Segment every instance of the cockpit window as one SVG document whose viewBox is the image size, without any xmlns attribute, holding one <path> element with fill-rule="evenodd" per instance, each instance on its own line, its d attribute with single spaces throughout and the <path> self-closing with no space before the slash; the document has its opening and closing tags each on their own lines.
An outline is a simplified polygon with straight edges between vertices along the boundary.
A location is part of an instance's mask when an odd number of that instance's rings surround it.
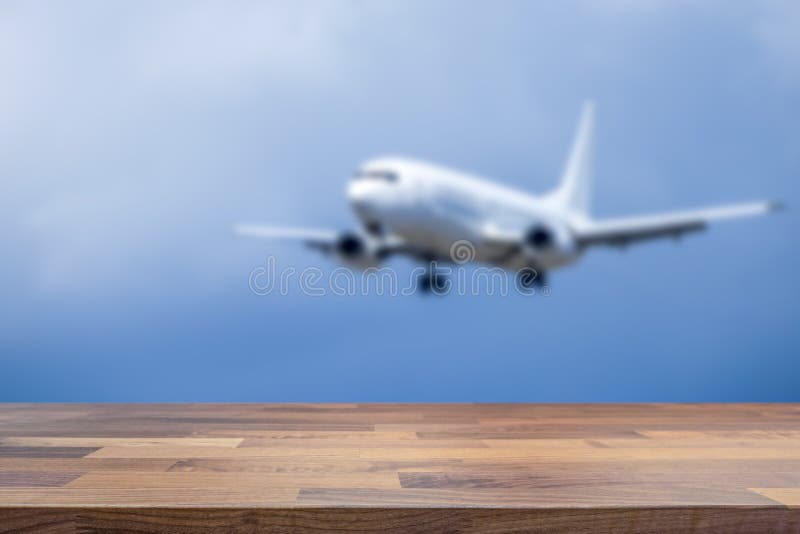
<svg viewBox="0 0 800 534">
<path fill-rule="evenodd" d="M 398 181 L 398 176 L 396 172 L 385 170 L 378 170 L 374 169 L 370 170 L 365 170 L 363 169 L 356 172 L 355 178 L 361 180 L 375 180 L 393 183 Z"/>
</svg>

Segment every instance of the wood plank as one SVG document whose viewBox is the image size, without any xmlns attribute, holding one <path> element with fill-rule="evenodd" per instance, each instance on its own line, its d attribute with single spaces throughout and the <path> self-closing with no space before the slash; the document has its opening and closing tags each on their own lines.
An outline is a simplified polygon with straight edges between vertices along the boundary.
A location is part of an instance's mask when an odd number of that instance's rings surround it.
<svg viewBox="0 0 800 534">
<path fill-rule="evenodd" d="M 48 447 L 26 446 L 0 446 L 0 457 L 15 458 L 76 458 L 83 457 L 98 450 L 98 447 Z"/>
<path fill-rule="evenodd" d="M 126 447 L 159 446 L 170 445 L 184 447 L 237 447 L 243 442 L 244 438 L 170 437 L 129 438 L 95 436 L 73 437 L 45 437 L 26 436 L 22 437 L 8 437 L 0 438 L 0 446 L 31 447 L 38 447 L 97 448 L 113 446 Z"/>
<path fill-rule="evenodd" d="M 314 440 L 315 446 L 332 441 L 344 441 L 361 443 L 375 441 L 390 441 L 415 440 L 419 439 L 415 432 L 348 431 L 350 432 L 317 430 L 299 431 L 248 431 L 242 434 L 246 429 L 224 430 L 210 429 L 206 432 L 211 436 L 222 433 L 244 435 L 249 443 L 253 443 L 257 440 L 263 442 L 282 443 L 278 440 Z"/>
<path fill-rule="evenodd" d="M 688 441 L 695 441 L 713 439 L 746 440 L 749 442 L 754 442 L 758 440 L 768 442 L 787 440 L 800 441 L 800 431 L 783 429 L 781 430 L 765 430 L 741 429 L 739 430 L 640 430 L 639 433 L 643 436 L 655 440 Z"/>
<path fill-rule="evenodd" d="M 128 506 L 145 506 L 161 508 L 167 503 L 171 506 L 183 507 L 244 506 L 263 506 L 265 502 L 272 506 L 294 506 L 296 501 L 297 489 L 291 488 L 252 487 L 238 488 L 83 488 L 66 487 L 52 488 L 28 487 L 16 487 L 14 488 L 0 488 L 0 510 L 5 507 L 27 506 L 32 508 L 41 507 L 62 507 L 79 506 L 89 508 L 95 507 L 118 506 L 122 501 Z"/>
<path fill-rule="evenodd" d="M 128 488 L 139 489 L 152 488 L 157 489 L 178 488 L 182 489 L 203 488 L 229 488 L 233 489 L 254 488 L 299 488 L 310 485 L 328 488 L 360 488 L 393 489 L 401 487 L 398 474 L 389 472 L 343 472 L 315 473 L 233 472 L 191 472 L 171 471 L 167 473 L 138 473 L 105 471 L 88 473 L 73 480 L 67 485 L 71 488 L 122 489 Z"/>
<path fill-rule="evenodd" d="M 306 447 L 251 447 L 245 448 L 209 447 L 185 447 L 169 445 L 169 446 L 135 447 L 125 447 L 113 446 L 105 447 L 95 450 L 85 457 L 90 458 L 173 458 L 178 459 L 187 457 L 196 458 L 243 458 L 266 457 L 281 457 L 289 459 L 303 457 L 358 458 L 360 452 L 360 448 Z"/>
<path fill-rule="evenodd" d="M 487 444 L 480 440 L 456 439 L 402 439 L 398 440 L 374 439 L 363 440 L 347 439 L 325 439 L 315 440 L 313 444 L 316 448 L 330 447 L 343 449 L 352 448 L 392 448 L 396 447 L 427 448 L 486 448 Z M 243 448 L 256 447 L 307 447 L 309 443 L 308 439 L 282 439 L 278 440 L 270 438 L 266 439 L 251 437 L 243 440 L 239 446 Z"/>
<path fill-rule="evenodd" d="M 501 507 L 520 508 L 549 508 L 561 506 L 567 500 L 571 507 L 592 507 L 597 508 L 618 506 L 622 502 L 628 507 L 690 506 L 701 498 L 709 505 L 734 507 L 741 506 L 774 506 L 774 500 L 744 488 L 731 488 L 707 484 L 699 486 L 694 485 L 650 482 L 642 484 L 565 486 L 557 487 L 475 488 L 404 488 L 399 490 L 307 488 L 301 490 L 297 499 L 299 504 L 341 506 L 354 502 L 367 506 L 391 507 L 396 506 L 471 506 L 491 508 Z"/>
<path fill-rule="evenodd" d="M 58 487 L 63 486 L 79 477 L 82 473 L 77 473 L 50 471 L 45 472 L 17 471 L 4 471 L 0 470 L 0 487 Z"/>
<path fill-rule="evenodd" d="M 444 465 L 433 460 L 422 467 L 396 465 L 402 480 L 403 474 L 427 474 L 447 478 L 447 484 L 462 484 L 476 487 L 508 484 L 523 487 L 531 485 L 545 487 L 584 485 L 602 485 L 659 482 L 670 483 L 723 484 L 736 487 L 744 487 L 757 481 L 760 487 L 800 486 L 800 461 L 781 461 L 779 466 L 772 460 L 750 460 L 744 466 L 741 460 L 690 460 L 672 461 L 668 460 L 603 462 L 595 464 L 570 461 L 547 463 L 532 463 L 524 465 L 515 462 L 499 461 L 464 460 L 458 463 Z"/>
<path fill-rule="evenodd" d="M 486 446 L 496 448 L 515 448 L 534 449 L 587 447 L 598 448 L 619 448 L 630 449 L 653 448 L 740 448 L 744 449 L 757 448 L 781 448 L 800 449 L 800 438 L 777 438 L 773 439 L 757 438 L 716 437 L 710 435 L 704 438 L 694 435 L 684 439 L 678 438 L 669 439 L 661 438 L 644 439 L 632 438 L 599 438 L 579 440 L 531 439 L 486 439 L 482 441 Z M 420 440 L 435 443 L 443 440 Z M 452 443 L 460 443 L 457 439 Z"/>
<path fill-rule="evenodd" d="M 753 488 L 753 491 L 775 501 L 793 508 L 800 508 L 800 487 L 792 487 L 784 488 L 778 487 L 776 488 Z"/>
<path fill-rule="evenodd" d="M 451 467 L 463 461 L 456 459 L 432 460 L 413 460 L 390 462 L 374 461 L 359 459 L 324 458 L 308 457 L 290 458 L 278 457 L 262 457 L 258 458 L 231 459 L 221 458 L 194 458 L 175 462 L 169 470 L 174 471 L 247 472 L 306 473 L 328 473 L 337 472 L 341 473 L 360 472 L 389 472 L 396 473 L 406 469 L 418 471 L 429 469 L 435 471 L 440 471 Z"/>
<path fill-rule="evenodd" d="M 375 448 L 365 448 L 360 450 L 359 457 L 367 459 L 378 460 L 434 458 L 485 459 L 503 460 L 516 462 L 520 461 L 555 462 L 571 459 L 592 462 L 604 461 L 669 459 L 673 460 L 714 459 L 800 459 L 800 448 L 769 448 L 765 447 L 748 449 L 733 447 L 691 447 L 675 448 L 661 447 L 639 448 L 599 448 L 595 447 L 580 449 L 512 447 L 514 448 L 426 448 L 393 448 L 389 449 Z M 103 454 L 101 450 L 93 454 Z"/>
<path fill-rule="evenodd" d="M 65 471 L 72 472 L 83 472 L 104 470 L 123 471 L 129 470 L 138 472 L 157 471 L 163 472 L 169 470 L 177 461 L 173 458 L 140 459 L 118 458 L 34 458 L 27 457 L 23 463 L 17 458 L 0 458 L 0 470 L 14 471 L 51 472 Z"/>
</svg>

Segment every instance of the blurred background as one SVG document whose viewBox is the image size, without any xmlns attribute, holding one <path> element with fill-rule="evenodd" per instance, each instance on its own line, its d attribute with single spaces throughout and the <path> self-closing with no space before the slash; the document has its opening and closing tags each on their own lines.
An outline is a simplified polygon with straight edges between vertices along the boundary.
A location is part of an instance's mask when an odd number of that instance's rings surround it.
<svg viewBox="0 0 800 534">
<path fill-rule="evenodd" d="M 659 0 L 487 1 L 41 2 L 25 0 L 0 3 L 0 401 L 800 401 L 797 252 L 800 163 L 800 5 L 795 0 L 690 2 Z M 576 266 L 551 274 L 552 296 L 354 297 L 252 294 L 248 274 L 273 254 L 281 265 L 335 267 L 335 263 L 299 246 L 237 237 L 230 228 L 237 221 L 343 228 L 356 225 L 344 197 L 344 185 L 360 161 L 389 152 L 425 159 L 490 177 L 534 193 L 557 183 L 582 101 L 587 96 L 597 101 L 594 215 L 604 217 L 761 199 L 783 200 L 789 209 L 774 216 L 723 223 L 677 244 L 667 239 L 623 251 L 594 249 Z M 414 266 L 399 259 L 389 264 L 406 273 Z"/>
</svg>

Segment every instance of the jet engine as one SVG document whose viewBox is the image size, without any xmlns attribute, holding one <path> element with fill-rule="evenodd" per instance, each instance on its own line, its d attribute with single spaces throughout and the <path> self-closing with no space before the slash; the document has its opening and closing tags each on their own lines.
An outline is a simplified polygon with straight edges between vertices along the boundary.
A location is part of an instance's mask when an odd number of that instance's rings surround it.
<svg viewBox="0 0 800 534">
<path fill-rule="evenodd" d="M 566 225 L 551 223 L 547 224 L 536 222 L 525 232 L 523 242 L 523 252 L 532 264 L 545 268 L 549 268 L 569 263 L 577 257 L 577 249 L 573 234 Z"/>
<path fill-rule="evenodd" d="M 334 246 L 334 251 L 336 255 L 342 262 L 355 267 L 364 268 L 376 266 L 380 263 L 382 259 L 381 248 L 379 240 L 371 236 L 354 232 L 345 232 L 338 237 Z"/>
</svg>

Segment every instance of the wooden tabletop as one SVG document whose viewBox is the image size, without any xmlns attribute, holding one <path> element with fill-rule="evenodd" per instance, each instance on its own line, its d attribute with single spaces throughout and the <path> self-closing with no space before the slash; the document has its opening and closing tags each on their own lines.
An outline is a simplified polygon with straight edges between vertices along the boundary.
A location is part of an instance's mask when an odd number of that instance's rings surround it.
<svg viewBox="0 0 800 534">
<path fill-rule="evenodd" d="M 564 532 L 800 532 L 800 405 L 743 404 L 737 405 L 591 405 L 465 404 L 433 405 L 349 404 L 144 404 L 138 405 L 0 404 L 0 532 L 27 528 L 49 532 L 134 531 L 139 532 L 376 531 L 415 532 L 523 532 L 533 530 Z"/>
</svg>

